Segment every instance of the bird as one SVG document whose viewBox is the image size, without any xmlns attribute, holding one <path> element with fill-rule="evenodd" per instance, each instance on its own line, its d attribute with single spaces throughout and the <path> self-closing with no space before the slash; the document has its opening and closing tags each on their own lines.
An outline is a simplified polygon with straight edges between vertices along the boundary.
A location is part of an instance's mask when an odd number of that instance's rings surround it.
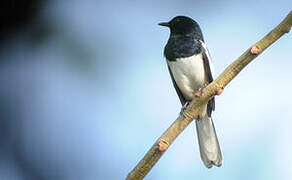
<svg viewBox="0 0 292 180">
<path fill-rule="evenodd" d="M 168 22 L 159 23 L 160 26 L 167 26 L 170 30 L 170 35 L 167 43 L 164 49 L 164 55 L 166 59 L 169 72 L 175 89 L 182 105 L 182 113 L 193 99 L 196 98 L 199 92 L 203 93 L 204 88 L 213 81 L 214 74 L 213 66 L 208 49 L 205 43 L 201 29 L 198 23 L 194 20 L 186 16 L 176 16 Z M 196 120 L 196 127 L 201 159 L 206 167 L 210 169 L 214 165 L 218 167 L 222 166 L 222 154 L 211 115 L 215 108 L 215 99 L 213 96 L 201 109 L 199 115 Z"/>
</svg>

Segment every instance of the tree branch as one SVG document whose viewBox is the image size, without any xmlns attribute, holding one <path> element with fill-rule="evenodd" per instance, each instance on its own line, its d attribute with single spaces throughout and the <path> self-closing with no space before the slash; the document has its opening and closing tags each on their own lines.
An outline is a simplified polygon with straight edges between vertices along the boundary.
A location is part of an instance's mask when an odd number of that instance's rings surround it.
<svg viewBox="0 0 292 180">
<path fill-rule="evenodd" d="M 230 81 L 236 77 L 239 72 L 261 53 L 268 47 L 277 40 L 284 34 L 289 32 L 291 28 L 292 24 L 292 10 L 283 21 L 269 33 L 263 38 L 255 44 L 250 48 L 245 51 L 241 56 L 225 69 L 225 71 L 215 80 L 207 86 L 204 90 L 204 94 L 200 97 L 193 100 L 185 111 L 184 116 L 180 115 L 174 122 L 161 136 L 154 144 L 143 158 L 137 165 L 128 175 L 126 179 L 129 180 L 136 180 L 143 179 L 152 168 L 175 139 L 194 119 L 198 116 L 200 107 L 207 102 L 207 101 L 218 93 L 218 89 L 224 88 Z"/>
</svg>

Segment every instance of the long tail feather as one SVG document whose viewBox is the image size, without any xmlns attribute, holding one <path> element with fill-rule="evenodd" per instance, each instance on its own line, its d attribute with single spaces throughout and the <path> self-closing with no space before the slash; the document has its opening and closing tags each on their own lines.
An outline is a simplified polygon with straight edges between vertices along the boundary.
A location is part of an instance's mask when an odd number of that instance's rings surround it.
<svg viewBox="0 0 292 180">
<path fill-rule="evenodd" d="M 200 119 L 196 121 L 196 125 L 197 129 L 198 139 L 200 150 L 201 158 L 207 168 L 211 168 L 214 165 L 219 167 L 222 163 L 222 156 L 219 144 L 214 126 L 212 118 L 207 115 L 203 116 L 205 117 L 200 117 Z"/>
</svg>

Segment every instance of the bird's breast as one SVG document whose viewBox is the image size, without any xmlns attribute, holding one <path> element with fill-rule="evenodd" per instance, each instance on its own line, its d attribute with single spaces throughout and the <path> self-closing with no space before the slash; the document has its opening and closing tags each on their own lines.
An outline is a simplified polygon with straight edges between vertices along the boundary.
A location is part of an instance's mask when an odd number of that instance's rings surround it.
<svg viewBox="0 0 292 180">
<path fill-rule="evenodd" d="M 203 87 L 206 82 L 205 79 L 205 73 L 203 60 L 202 55 L 201 53 L 189 57 L 179 58 L 176 59 L 176 61 L 167 61 L 168 64 L 173 75 L 173 77 L 177 85 L 184 96 L 187 100 L 190 100 L 194 98 L 194 94 L 199 90 L 199 88 Z"/>
</svg>

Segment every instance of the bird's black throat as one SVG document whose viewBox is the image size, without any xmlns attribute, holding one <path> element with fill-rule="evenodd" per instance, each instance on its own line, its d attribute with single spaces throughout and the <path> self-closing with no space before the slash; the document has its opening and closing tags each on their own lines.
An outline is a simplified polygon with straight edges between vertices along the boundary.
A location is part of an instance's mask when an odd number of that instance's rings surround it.
<svg viewBox="0 0 292 180">
<path fill-rule="evenodd" d="M 191 34 L 187 35 L 175 34 L 171 34 L 167 44 L 165 47 L 164 52 L 164 54 L 167 60 L 172 61 L 176 61 L 177 58 L 180 58 L 189 57 L 195 54 L 199 54 L 201 51 L 201 45 L 200 40 L 204 41 L 203 40 L 203 38 L 201 34 Z"/>
</svg>

